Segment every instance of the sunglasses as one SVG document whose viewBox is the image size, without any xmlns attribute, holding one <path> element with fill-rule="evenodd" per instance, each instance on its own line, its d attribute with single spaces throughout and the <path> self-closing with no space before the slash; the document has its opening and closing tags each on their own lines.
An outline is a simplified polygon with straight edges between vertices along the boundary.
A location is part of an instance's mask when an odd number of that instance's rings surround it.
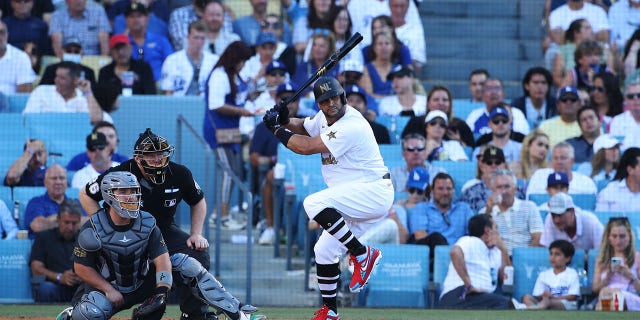
<svg viewBox="0 0 640 320">
<path fill-rule="evenodd" d="M 417 193 L 418 195 L 422 195 L 424 194 L 424 190 L 418 189 L 419 188 L 410 187 L 409 189 L 408 187 L 408 192 L 411 194 Z"/>
<path fill-rule="evenodd" d="M 102 151 L 103 150 L 107 147 L 105 146 L 101 146 L 97 147 L 91 147 L 90 146 L 89 151 L 94 152 L 98 150 Z"/>
<path fill-rule="evenodd" d="M 626 98 L 630 100 L 633 100 L 635 98 L 640 99 L 640 93 L 629 93 L 625 95 Z"/>
<path fill-rule="evenodd" d="M 286 75 L 286 71 L 282 70 L 273 70 L 269 72 L 268 75 L 273 76 L 284 76 Z"/>
<path fill-rule="evenodd" d="M 510 121 L 506 118 L 495 118 L 490 121 L 495 125 L 497 125 L 501 123 L 507 124 Z"/>
<path fill-rule="evenodd" d="M 328 35 L 332 32 L 331 31 L 327 29 L 317 28 L 312 30 L 312 35 Z"/>
<path fill-rule="evenodd" d="M 425 147 L 408 147 L 404 149 L 406 150 L 404 151 L 411 152 L 420 152 L 425 150 Z"/>
<path fill-rule="evenodd" d="M 589 91 L 592 92 L 601 92 L 601 93 L 605 92 L 605 88 L 601 86 L 593 86 L 589 88 Z"/>
<path fill-rule="evenodd" d="M 447 126 L 445 122 L 443 121 L 433 121 L 429 122 L 429 125 L 432 126 L 440 126 L 442 128 L 446 128 Z"/>
<path fill-rule="evenodd" d="M 504 161 L 497 159 L 496 160 L 490 161 L 483 161 L 484 164 L 485 162 L 485 164 L 490 166 L 492 165 L 496 165 L 496 166 L 500 165 L 504 163 Z"/>
<path fill-rule="evenodd" d="M 271 22 L 263 21 L 261 25 L 262 28 L 264 29 L 268 28 L 279 29 L 281 26 L 280 22 Z"/>
<path fill-rule="evenodd" d="M 566 103 L 566 102 L 570 102 L 574 103 L 578 101 L 578 98 L 568 97 L 563 97 L 565 98 L 560 98 L 559 100 Z"/>
<path fill-rule="evenodd" d="M 612 217 L 609 219 L 609 223 L 618 222 L 624 224 L 629 224 L 629 221 L 627 217 L 622 216 L 620 217 Z"/>
</svg>

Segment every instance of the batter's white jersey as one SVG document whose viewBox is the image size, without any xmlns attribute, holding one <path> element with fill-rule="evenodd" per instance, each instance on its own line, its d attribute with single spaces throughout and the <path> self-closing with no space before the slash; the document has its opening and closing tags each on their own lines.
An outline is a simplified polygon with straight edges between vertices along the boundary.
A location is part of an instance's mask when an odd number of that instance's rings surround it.
<svg viewBox="0 0 640 320">
<path fill-rule="evenodd" d="M 347 104 L 344 116 L 329 127 L 325 115 L 321 112 L 304 120 L 304 127 L 311 137 L 321 135 L 322 140 L 331 153 L 321 153 L 322 165 L 322 172 L 325 183 L 330 187 L 336 186 L 347 183 L 360 182 L 370 182 L 379 180 L 390 171 L 385 165 L 370 125 L 359 112 Z"/>
<path fill-rule="evenodd" d="M 186 53 L 186 48 L 177 52 L 170 54 L 165 60 L 162 66 L 162 73 L 160 81 L 160 90 L 173 91 L 173 96 L 184 96 L 191 83 L 193 76 L 193 67 Z M 203 95 L 205 83 L 209 74 L 217 62 L 219 58 L 218 56 L 203 50 L 203 57 L 198 78 L 199 84 L 199 92 Z"/>
</svg>

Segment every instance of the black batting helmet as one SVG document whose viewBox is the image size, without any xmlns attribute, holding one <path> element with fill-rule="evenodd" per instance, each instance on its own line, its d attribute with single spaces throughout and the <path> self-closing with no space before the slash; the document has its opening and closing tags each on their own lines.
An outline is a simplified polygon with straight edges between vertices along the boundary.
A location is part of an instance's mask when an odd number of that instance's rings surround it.
<svg viewBox="0 0 640 320">
<path fill-rule="evenodd" d="M 319 103 L 328 99 L 337 96 L 341 96 L 342 103 L 346 103 L 346 98 L 344 98 L 345 91 L 339 83 L 337 79 L 330 77 L 323 76 L 318 79 L 314 85 L 313 89 L 316 103 Z"/>
</svg>

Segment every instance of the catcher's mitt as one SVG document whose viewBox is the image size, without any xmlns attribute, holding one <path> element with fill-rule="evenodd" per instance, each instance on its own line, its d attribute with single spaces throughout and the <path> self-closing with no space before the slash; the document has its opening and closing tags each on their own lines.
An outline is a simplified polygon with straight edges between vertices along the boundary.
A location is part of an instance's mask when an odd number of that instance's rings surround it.
<svg viewBox="0 0 640 320">
<path fill-rule="evenodd" d="M 132 318 L 134 320 L 139 320 L 160 319 L 165 312 L 168 295 L 169 288 L 164 286 L 160 286 L 155 289 L 152 295 L 145 300 L 140 306 L 134 308 Z"/>
</svg>

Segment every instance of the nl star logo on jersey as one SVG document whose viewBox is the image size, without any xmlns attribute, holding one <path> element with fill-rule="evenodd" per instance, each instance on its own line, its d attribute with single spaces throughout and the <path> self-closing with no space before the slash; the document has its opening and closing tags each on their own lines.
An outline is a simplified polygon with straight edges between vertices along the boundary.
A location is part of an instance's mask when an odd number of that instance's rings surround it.
<svg viewBox="0 0 640 320">
<path fill-rule="evenodd" d="M 327 136 L 329 140 L 333 139 L 337 139 L 336 134 L 338 132 L 330 131 L 331 132 L 327 133 Z"/>
</svg>

